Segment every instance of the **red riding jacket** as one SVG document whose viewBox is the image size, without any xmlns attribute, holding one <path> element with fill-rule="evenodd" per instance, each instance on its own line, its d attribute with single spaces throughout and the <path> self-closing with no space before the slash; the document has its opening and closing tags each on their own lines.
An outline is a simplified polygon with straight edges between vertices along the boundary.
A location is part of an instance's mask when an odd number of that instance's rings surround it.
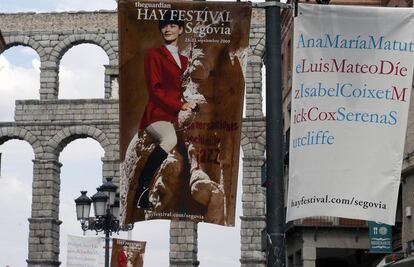
<svg viewBox="0 0 414 267">
<path fill-rule="evenodd" d="M 117 256 L 117 266 L 120 267 L 127 267 L 127 257 L 124 251 L 125 250 L 119 250 Z"/>
<path fill-rule="evenodd" d="M 165 46 L 158 48 L 152 48 L 147 51 L 144 60 L 144 69 L 148 94 L 148 101 L 140 122 L 140 129 L 144 129 L 153 122 L 162 121 L 176 122 L 178 118 L 178 114 L 183 104 L 182 99 L 181 77 L 187 66 L 188 60 L 185 56 L 179 55 L 182 68 L 179 67 L 171 54 Z"/>
</svg>

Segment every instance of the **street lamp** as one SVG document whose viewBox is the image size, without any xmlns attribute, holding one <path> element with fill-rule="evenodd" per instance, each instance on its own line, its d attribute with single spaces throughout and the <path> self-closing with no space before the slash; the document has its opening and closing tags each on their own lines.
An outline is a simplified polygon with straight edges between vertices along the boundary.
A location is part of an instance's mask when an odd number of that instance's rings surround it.
<svg viewBox="0 0 414 267">
<path fill-rule="evenodd" d="M 104 192 L 103 194 L 102 190 L 101 187 L 97 188 L 97 193 L 96 193 L 91 197 L 93 204 L 95 217 L 100 218 L 106 215 L 107 203 L 108 197 Z"/>
<path fill-rule="evenodd" d="M 86 195 L 87 191 L 81 191 L 81 196 L 76 199 L 75 202 L 76 204 L 77 220 L 81 221 L 82 225 L 83 224 L 85 220 L 89 218 L 90 208 L 92 200 Z"/>
<path fill-rule="evenodd" d="M 120 225 L 119 218 L 119 194 L 116 194 L 117 186 L 112 183 L 112 178 L 107 178 L 105 183 L 100 187 L 97 188 L 97 192 L 90 198 L 86 195 L 87 191 L 81 191 L 81 196 L 75 199 L 77 218 L 81 223 L 81 227 L 83 231 L 89 230 L 96 231 L 96 233 L 103 232 L 105 233 L 105 267 L 109 267 L 109 241 L 113 231 L 119 235 L 119 231 L 129 231 L 133 229 L 133 224 Z M 95 217 L 91 217 L 89 216 L 91 205 L 93 203 Z"/>
</svg>

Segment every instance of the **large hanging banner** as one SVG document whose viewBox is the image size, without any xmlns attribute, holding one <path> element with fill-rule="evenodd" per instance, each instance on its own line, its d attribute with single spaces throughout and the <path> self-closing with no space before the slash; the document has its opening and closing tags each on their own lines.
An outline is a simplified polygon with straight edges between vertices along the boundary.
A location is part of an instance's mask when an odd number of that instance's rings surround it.
<svg viewBox="0 0 414 267">
<path fill-rule="evenodd" d="M 120 54 L 120 99 L 121 221 L 125 223 L 154 219 L 191 220 L 197 222 L 206 222 L 229 226 L 234 226 L 239 153 L 246 65 L 251 13 L 251 3 L 176 1 L 165 2 L 121 0 L 118 5 Z"/>
<path fill-rule="evenodd" d="M 113 238 L 112 241 L 111 267 L 144 267 L 144 257 L 146 242 L 142 241 L 125 240 Z"/>
<path fill-rule="evenodd" d="M 312 216 L 333 216 L 376 221 L 394 225 L 403 155 L 403 151 L 412 83 L 414 56 L 414 13 L 411 9 L 313 5 L 300 5 L 298 15 L 295 19 L 292 98 L 291 113 L 290 160 L 287 221 Z"/>
<path fill-rule="evenodd" d="M 66 267 L 100 267 L 104 266 L 104 238 L 98 237 L 89 237 L 68 235 L 67 240 L 67 260 Z"/>
</svg>

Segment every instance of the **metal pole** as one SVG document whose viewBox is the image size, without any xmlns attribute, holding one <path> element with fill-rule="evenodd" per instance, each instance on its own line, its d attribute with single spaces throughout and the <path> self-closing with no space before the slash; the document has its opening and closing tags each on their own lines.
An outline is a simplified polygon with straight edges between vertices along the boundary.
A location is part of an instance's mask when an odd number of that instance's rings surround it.
<svg viewBox="0 0 414 267">
<path fill-rule="evenodd" d="M 109 246 L 111 226 L 111 219 L 112 221 L 110 210 L 108 206 L 107 208 L 105 218 L 104 228 L 105 234 L 105 267 L 109 267 Z"/>
<path fill-rule="evenodd" d="M 280 10 L 280 6 L 271 6 L 266 8 L 266 167 L 267 179 L 266 183 L 267 187 L 266 204 L 267 254 L 267 267 L 280 267 L 284 266 L 284 239 L 285 235 L 284 194 L 283 167 L 283 130 L 282 119 L 281 56 L 281 43 Z"/>
</svg>

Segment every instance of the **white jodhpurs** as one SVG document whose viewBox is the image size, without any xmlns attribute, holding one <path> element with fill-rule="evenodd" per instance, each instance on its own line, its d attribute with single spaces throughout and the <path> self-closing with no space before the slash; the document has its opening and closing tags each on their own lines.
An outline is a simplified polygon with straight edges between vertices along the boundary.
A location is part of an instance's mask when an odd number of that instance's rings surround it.
<svg viewBox="0 0 414 267">
<path fill-rule="evenodd" d="M 151 124 L 145 129 L 147 133 L 148 133 L 155 139 L 159 142 L 159 146 L 167 153 L 168 153 L 176 146 L 177 142 L 177 138 L 174 126 L 171 122 L 163 121 L 158 121 Z"/>
</svg>

